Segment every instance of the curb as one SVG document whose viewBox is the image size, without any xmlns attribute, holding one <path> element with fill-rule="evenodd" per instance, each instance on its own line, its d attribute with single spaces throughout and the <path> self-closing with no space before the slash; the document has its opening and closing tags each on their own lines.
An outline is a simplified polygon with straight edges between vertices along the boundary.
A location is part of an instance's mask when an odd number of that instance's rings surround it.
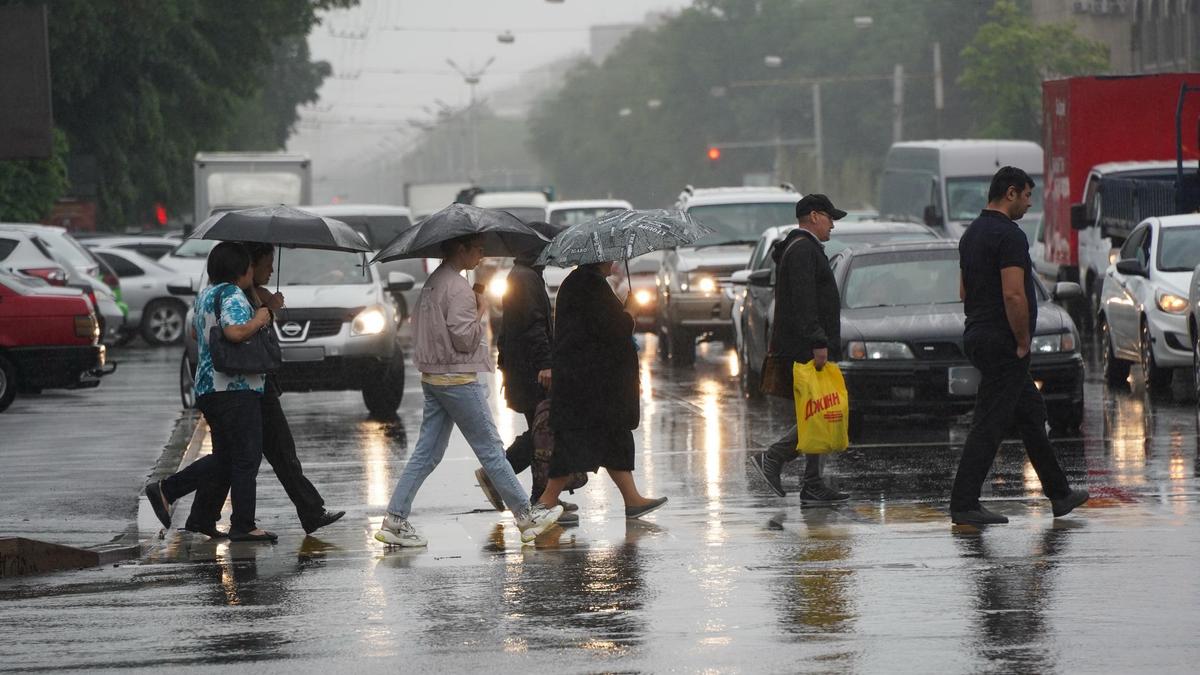
<svg viewBox="0 0 1200 675">
<path fill-rule="evenodd" d="M 195 410 L 188 410 L 183 413 L 161 455 L 148 477 L 147 484 L 160 480 L 177 472 L 181 467 L 194 461 L 200 454 L 208 434 L 208 428 L 201 414 Z M 166 533 L 145 496 L 144 489 L 138 493 L 138 505 L 136 531 L 140 538 L 137 545 L 139 551 L 134 557 L 139 557 L 164 538 Z M 172 506 L 171 510 L 172 516 L 175 510 Z"/>
</svg>

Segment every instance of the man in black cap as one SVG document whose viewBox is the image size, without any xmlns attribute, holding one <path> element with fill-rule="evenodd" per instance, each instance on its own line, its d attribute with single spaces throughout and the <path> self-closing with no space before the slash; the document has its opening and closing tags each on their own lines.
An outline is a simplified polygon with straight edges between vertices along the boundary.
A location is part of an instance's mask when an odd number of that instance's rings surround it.
<svg viewBox="0 0 1200 675">
<path fill-rule="evenodd" d="M 1046 412 L 1044 401 L 1029 372 L 1031 341 L 1037 318 L 1037 299 L 1027 239 L 1016 222 L 1029 210 L 1034 182 L 1025 171 L 1006 165 L 993 176 L 989 189 L 987 206 L 971 224 L 959 240 L 961 278 L 960 291 L 965 313 L 964 352 L 981 374 L 975 410 L 952 489 L 950 508 L 952 523 L 978 525 L 1008 523 L 1008 518 L 985 508 L 980 502 L 981 489 L 1004 434 L 1015 426 L 1025 446 L 1030 461 L 1051 504 L 1054 517 L 1061 517 L 1088 500 L 1087 490 L 1071 489 L 1045 432 Z"/>
<path fill-rule="evenodd" d="M 771 393 L 791 399 L 792 364 L 812 361 L 818 371 L 829 361 L 838 362 L 841 352 L 840 327 L 840 296 L 823 245 L 829 238 L 835 222 L 847 213 L 836 208 L 828 197 L 822 194 L 809 194 L 795 205 L 799 228 L 775 245 L 771 253 L 776 263 L 775 312 L 768 352 L 768 363 L 777 367 L 772 376 L 784 384 Z M 781 483 L 781 472 L 784 464 L 797 456 L 798 428 L 794 425 L 766 451 L 751 457 L 752 463 L 779 497 L 786 495 Z M 832 503 L 848 499 L 849 495 L 834 490 L 824 484 L 822 477 L 823 454 L 809 454 L 802 484 L 801 501 L 807 504 Z"/>
</svg>

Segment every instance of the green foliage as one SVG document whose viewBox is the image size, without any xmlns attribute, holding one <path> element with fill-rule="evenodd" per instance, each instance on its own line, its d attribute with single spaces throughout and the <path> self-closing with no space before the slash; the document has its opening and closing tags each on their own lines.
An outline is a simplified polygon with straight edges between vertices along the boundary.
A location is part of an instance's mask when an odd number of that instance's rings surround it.
<svg viewBox="0 0 1200 675">
<path fill-rule="evenodd" d="M 783 176 L 805 192 L 816 188 L 811 150 L 790 148 L 777 160 L 773 149 L 728 149 L 717 163 L 705 158 L 709 143 L 768 140 L 777 137 L 812 137 L 811 80 L 822 79 L 826 190 L 846 203 L 871 203 L 875 197 L 875 174 L 892 139 L 892 71 L 897 62 L 906 68 L 904 124 L 905 138 L 965 135 L 970 123 L 969 109 L 955 83 L 960 71 L 956 56 L 985 19 L 990 2 L 859 0 L 700 0 L 652 32 L 644 29 L 631 35 L 601 64 L 584 63 L 570 73 L 563 88 L 536 108 L 530 119 L 531 148 L 565 199 L 611 193 L 646 206 L 669 205 L 684 185 L 741 185 L 746 173 L 770 173 L 779 160 Z M 932 35 L 941 39 L 947 89 L 945 113 L 939 115 L 933 110 Z M 764 67 L 764 55 L 780 56 L 784 66 L 773 70 Z M 872 28 L 855 27 L 855 16 L 872 16 Z M 711 96 L 713 87 L 724 87 L 724 96 Z M 656 110 L 646 105 L 652 98 L 663 102 Z"/>
<path fill-rule="evenodd" d="M 191 161 L 196 151 L 228 148 L 230 143 L 261 139 L 258 147 L 278 147 L 295 119 L 295 104 L 312 99 L 326 68 L 309 62 L 307 48 L 297 46 L 316 22 L 319 9 L 356 5 L 355 0 L 55 0 L 49 3 L 49 30 L 53 103 L 56 125 L 66 132 L 73 153 L 96 156 L 99 173 L 100 219 L 108 228 L 119 229 L 143 219 L 155 202 L 164 201 L 173 213 L 190 212 L 192 181 Z M 1 4 L 34 0 L 0 0 Z"/>
<path fill-rule="evenodd" d="M 38 222 L 48 215 L 50 207 L 54 201 L 65 193 L 67 185 L 65 157 L 67 153 L 67 142 L 64 133 L 55 130 L 52 156 L 46 160 L 0 161 L 0 222 Z"/>
<path fill-rule="evenodd" d="M 1110 63 L 1106 45 L 1077 36 L 1070 24 L 1035 25 L 1029 15 L 1012 0 L 999 0 L 989 14 L 989 22 L 981 27 L 970 44 L 961 52 L 965 67 L 959 84 L 976 99 L 979 116 L 978 133 L 986 137 L 1040 140 L 1041 100 L 1041 83 L 1046 78 L 1105 73 Z"/>
</svg>

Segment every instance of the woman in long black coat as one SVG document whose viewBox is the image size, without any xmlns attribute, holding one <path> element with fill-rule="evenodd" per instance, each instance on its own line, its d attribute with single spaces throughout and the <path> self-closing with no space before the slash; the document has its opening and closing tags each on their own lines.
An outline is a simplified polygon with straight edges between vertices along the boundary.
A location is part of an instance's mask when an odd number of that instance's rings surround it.
<svg viewBox="0 0 1200 675">
<path fill-rule="evenodd" d="M 550 480 L 540 499 L 541 503 L 554 507 L 572 472 L 591 471 L 604 467 L 622 494 L 627 518 L 639 518 L 662 506 L 667 498 L 651 499 L 640 494 L 633 479 L 635 447 L 632 431 L 640 422 L 639 379 L 637 355 L 632 336 L 634 320 L 625 310 L 606 279 L 611 270 L 612 262 L 581 265 L 565 278 L 557 295 L 552 366 L 553 378 L 550 421 L 555 437 L 555 447 L 549 472 Z"/>
</svg>

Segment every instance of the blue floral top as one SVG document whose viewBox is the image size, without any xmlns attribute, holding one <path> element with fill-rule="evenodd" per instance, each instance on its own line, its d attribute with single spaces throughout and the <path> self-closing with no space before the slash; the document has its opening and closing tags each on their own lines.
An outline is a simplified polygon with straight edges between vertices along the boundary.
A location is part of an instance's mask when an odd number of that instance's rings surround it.
<svg viewBox="0 0 1200 675">
<path fill-rule="evenodd" d="M 217 322 L 214 306 L 217 297 L 221 297 L 221 326 L 242 325 L 253 319 L 255 310 L 243 292 L 233 284 L 221 283 L 204 289 L 197 297 L 194 307 L 193 326 L 197 336 L 198 360 L 194 389 L 197 396 L 216 392 L 237 391 L 249 391 L 264 392 L 265 375 L 230 375 L 214 370 L 209 344 L 209 333 Z"/>
</svg>

